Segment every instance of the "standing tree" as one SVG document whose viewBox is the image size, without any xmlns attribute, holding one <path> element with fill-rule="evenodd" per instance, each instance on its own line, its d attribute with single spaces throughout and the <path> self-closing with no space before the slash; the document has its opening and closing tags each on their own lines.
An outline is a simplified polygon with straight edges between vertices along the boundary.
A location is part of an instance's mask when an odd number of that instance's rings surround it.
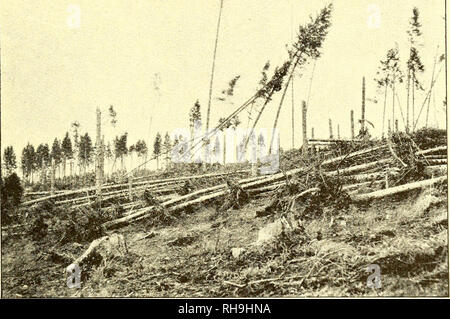
<svg viewBox="0 0 450 319">
<path fill-rule="evenodd" d="M 173 147 L 174 147 L 179 144 L 179 139 L 177 135 L 175 135 L 174 138 Z"/>
<path fill-rule="evenodd" d="M 194 144 L 194 138 L 198 137 L 197 134 L 201 134 L 201 113 L 200 109 L 201 107 L 198 100 L 197 100 L 194 105 L 191 109 L 189 113 L 189 117 L 190 137 L 190 147 L 192 148 Z M 188 155 L 191 156 L 191 154 Z"/>
<path fill-rule="evenodd" d="M 116 136 L 114 143 L 115 153 L 115 159 L 120 158 L 121 162 L 121 169 L 125 171 L 124 161 L 124 157 L 128 154 L 127 141 L 127 137 L 128 135 L 126 131 L 122 136 L 118 137 Z"/>
<path fill-rule="evenodd" d="M 224 118 L 220 118 L 219 121 L 220 130 L 222 131 L 223 135 L 223 144 L 224 142 L 223 151 L 223 164 L 225 164 L 226 158 L 226 137 L 225 130 L 229 128 L 229 127 L 233 127 L 235 130 L 241 122 L 236 114 L 228 122 Z M 228 88 L 221 91 L 221 96 L 216 99 L 225 103 L 226 108 L 228 103 L 230 107 L 233 106 L 232 96 L 234 95 L 234 90 L 237 83 L 241 75 L 237 75 L 230 80 L 228 84 Z M 214 147 L 215 153 L 219 149 L 217 144 L 218 140 L 216 138 L 216 144 Z"/>
<path fill-rule="evenodd" d="M 33 183 L 33 173 L 36 168 L 36 154 L 34 146 L 29 143 L 28 143 L 26 147 L 24 148 L 22 152 L 21 163 L 21 167 L 24 177 L 26 177 L 29 181 L 29 182 Z M 31 176 L 31 181 L 30 179 Z"/>
<path fill-rule="evenodd" d="M 194 130 L 200 129 L 201 127 L 201 114 L 199 100 L 197 100 L 194 105 L 191 109 L 189 113 L 189 124 L 191 135 L 191 143 L 193 142 L 194 134 Z"/>
<path fill-rule="evenodd" d="M 146 161 L 146 157 L 148 152 L 147 146 L 144 140 L 138 140 L 135 146 L 135 148 L 138 158 L 142 159 L 141 160 L 141 164 L 139 165 L 143 165 L 142 161 Z"/>
<path fill-rule="evenodd" d="M 241 123 L 238 116 L 234 116 L 228 120 L 224 118 L 220 118 L 219 121 L 219 127 L 223 134 L 223 153 L 222 151 L 223 157 L 223 165 L 227 164 L 226 163 L 226 149 L 227 151 L 226 143 L 227 135 L 226 137 L 226 132 L 230 127 L 234 130 L 238 129 L 237 128 Z"/>
<path fill-rule="evenodd" d="M 167 169 L 169 168 L 170 157 L 170 153 L 172 146 L 171 140 L 169 135 L 167 131 L 164 138 L 164 141 L 162 147 L 163 152 L 165 155 L 164 159 L 165 159 L 166 170 Z"/>
<path fill-rule="evenodd" d="M 92 141 L 88 133 L 86 133 L 80 137 L 79 146 L 79 158 L 85 174 L 87 173 L 87 168 L 91 162 L 92 160 L 92 156 L 93 150 Z"/>
<path fill-rule="evenodd" d="M 3 159 L 4 169 L 6 172 L 6 176 L 8 176 L 12 174 L 17 167 L 16 155 L 15 154 L 12 146 L 9 146 L 5 148 L 3 155 Z"/>
<path fill-rule="evenodd" d="M 213 83 L 215 67 L 216 54 L 217 50 L 219 33 L 221 17 L 222 16 L 223 0 L 221 0 L 220 4 L 220 8 L 217 26 L 216 35 L 215 41 L 213 58 L 211 74 L 210 81 L 209 94 L 207 111 L 206 126 L 206 134 L 210 134 L 209 133 L 210 111 L 211 107 L 211 100 L 213 87 Z M 206 139 L 205 143 L 207 144 L 210 141 Z"/>
<path fill-rule="evenodd" d="M 64 179 L 66 176 L 66 164 L 68 159 L 72 159 L 73 156 L 72 143 L 68 132 L 66 132 L 66 134 L 62 142 L 61 149 L 62 147 L 63 165 L 63 173 Z"/>
<path fill-rule="evenodd" d="M 47 168 L 50 164 L 50 152 L 48 144 L 41 144 L 37 147 L 36 151 L 36 155 L 35 159 L 36 163 L 35 163 L 37 168 L 41 170 L 41 182 L 43 183 L 45 182 L 46 174 L 46 170 Z"/>
<path fill-rule="evenodd" d="M 396 95 L 395 90 L 397 82 L 402 83 L 403 79 L 403 76 L 399 66 L 399 54 L 397 48 L 392 48 L 394 49 L 389 49 L 386 55 L 386 59 L 380 61 L 380 66 L 377 72 L 378 78 L 374 80 L 377 82 L 378 88 L 385 87 L 385 98 L 387 95 L 387 88 L 390 87 L 392 91 L 392 126 L 395 122 L 395 97 Z M 383 112 L 383 129 L 382 136 L 384 136 L 384 128 L 386 105 L 386 98 L 385 100 Z"/>
<path fill-rule="evenodd" d="M 106 157 L 108 164 L 108 166 L 111 170 L 111 165 L 110 165 L 111 163 L 110 162 L 113 156 L 112 150 L 111 148 L 111 144 L 109 141 L 105 149 L 105 159 Z M 110 173 L 112 173 L 111 171 Z"/>
<path fill-rule="evenodd" d="M 54 161 L 55 165 L 58 169 L 59 173 L 59 177 L 61 177 L 60 166 L 60 165 L 62 162 L 62 151 L 60 143 L 56 137 L 52 145 L 51 156 L 51 157 Z"/>
<path fill-rule="evenodd" d="M 73 151 L 74 157 L 77 158 L 78 174 L 82 173 L 81 172 L 80 159 L 81 158 L 79 152 L 79 133 L 80 123 L 76 121 L 71 124 L 71 125 L 73 133 L 73 142 L 74 140 Z"/>
<path fill-rule="evenodd" d="M 387 96 L 388 88 L 390 84 L 390 79 L 389 75 L 388 68 L 389 63 L 387 59 L 386 61 L 381 60 L 380 63 L 379 69 L 377 72 L 377 78 L 374 79 L 377 85 L 377 92 L 379 93 L 384 92 L 383 108 L 382 123 L 382 138 L 384 138 L 385 126 L 384 128 L 385 123 L 386 111 Z"/>
<path fill-rule="evenodd" d="M 266 144 L 265 146 L 265 141 L 264 137 L 262 133 L 259 134 L 257 142 L 258 146 L 258 159 L 261 159 L 265 154 L 265 150 Z"/>
<path fill-rule="evenodd" d="M 423 90 L 422 84 L 418 80 L 417 76 L 419 73 L 423 73 L 425 69 L 419 55 L 418 48 L 422 44 L 419 41 L 422 34 L 420 29 L 421 25 L 419 21 L 419 12 L 418 8 L 414 7 L 412 16 L 409 23 L 409 29 L 407 32 L 409 37 L 410 49 L 410 53 L 409 58 L 407 62 L 407 68 L 408 72 L 407 83 L 407 127 L 406 129 L 409 133 L 409 105 L 410 99 L 409 95 L 411 86 L 412 100 L 412 114 L 413 124 L 416 120 L 415 115 L 415 89 Z"/>
<path fill-rule="evenodd" d="M 159 168 L 159 157 L 161 153 L 161 145 L 162 141 L 160 133 L 158 132 L 155 138 L 155 139 L 153 147 L 153 154 L 156 158 L 157 162 L 157 171 Z"/>
<path fill-rule="evenodd" d="M 130 146 L 128 150 L 128 154 L 130 159 L 130 170 L 132 170 L 133 164 L 133 155 L 136 151 L 136 145 L 134 144 Z"/>
<path fill-rule="evenodd" d="M 109 109 L 108 109 L 110 120 L 110 121 L 111 124 L 114 128 L 117 123 L 117 114 L 115 110 L 114 109 L 113 105 L 110 105 Z"/>
</svg>

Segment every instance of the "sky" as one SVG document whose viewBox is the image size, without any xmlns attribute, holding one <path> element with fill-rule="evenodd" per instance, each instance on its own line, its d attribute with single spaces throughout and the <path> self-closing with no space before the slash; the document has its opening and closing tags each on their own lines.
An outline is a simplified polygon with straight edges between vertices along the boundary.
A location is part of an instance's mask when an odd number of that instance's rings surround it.
<svg viewBox="0 0 450 319">
<path fill-rule="evenodd" d="M 1 149 L 13 145 L 19 163 L 22 149 L 29 142 L 36 146 L 40 143 L 52 143 L 55 137 L 62 139 L 75 120 L 81 124 L 80 131 L 95 137 L 96 107 L 100 108 L 104 117 L 103 133 L 107 142 L 128 131 L 129 145 L 142 138 L 152 145 L 156 132 L 163 134 L 188 126 L 188 111 L 199 99 L 203 120 L 206 116 L 213 53 L 220 0 L 113 0 L 70 0 L 12 1 L 0 0 L 1 83 Z M 381 96 L 377 94 L 374 79 L 380 61 L 389 49 L 398 45 L 403 69 L 410 49 L 406 32 L 414 5 L 419 8 L 423 34 L 423 45 L 419 50 L 426 70 L 420 77 L 426 90 L 430 87 L 434 56 L 445 52 L 445 1 L 438 0 L 335 0 L 331 27 L 323 46 L 322 54 L 313 68 L 313 63 L 306 65 L 294 79 L 295 147 L 301 147 L 301 101 L 309 98 L 308 115 L 308 136 L 313 126 L 316 138 L 328 138 L 328 118 L 332 119 L 335 136 L 339 123 L 341 139 L 350 137 L 350 110 L 354 110 L 356 119 L 360 118 L 362 77 L 366 77 L 366 118 L 375 125 L 369 128 L 372 135 L 380 136 L 383 104 Z M 211 109 L 211 126 L 216 125 L 220 117 L 226 116 L 255 93 L 263 65 L 269 60 L 271 64 L 270 72 L 287 58 L 286 48 L 300 26 L 330 1 L 290 0 L 224 0 L 218 43 Z M 445 65 L 436 82 L 430 112 L 430 126 L 446 128 L 446 110 L 442 107 L 445 96 Z M 282 108 L 279 123 L 281 148 L 291 148 L 291 90 L 289 90 Z M 263 129 L 272 127 L 281 93 L 267 106 L 258 126 Z M 231 103 L 226 104 L 216 99 L 230 80 L 240 74 Z M 106 119 L 107 109 L 112 104 L 117 112 L 117 125 L 113 128 Z M 406 101 L 406 85 L 401 85 L 398 89 L 401 106 L 405 115 Z M 422 105 L 425 94 L 418 92 L 416 96 L 416 110 Z M 247 127 L 248 115 L 245 111 L 240 117 L 243 129 Z M 159 76 L 159 90 L 155 90 L 155 73 Z M 400 130 L 405 126 L 397 108 Z M 424 124 L 426 117 L 422 115 L 419 126 Z"/>
</svg>

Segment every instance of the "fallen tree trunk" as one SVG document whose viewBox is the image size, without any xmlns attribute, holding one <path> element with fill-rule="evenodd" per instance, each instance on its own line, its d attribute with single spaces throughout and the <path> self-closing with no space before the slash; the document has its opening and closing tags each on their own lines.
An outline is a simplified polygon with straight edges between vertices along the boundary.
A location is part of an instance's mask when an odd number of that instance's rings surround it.
<svg viewBox="0 0 450 319">
<path fill-rule="evenodd" d="M 179 188 L 175 187 L 166 187 L 176 185 L 175 181 L 170 183 L 160 184 L 156 185 L 152 185 L 152 187 L 144 186 L 132 189 L 133 192 L 144 191 L 147 189 L 153 192 L 161 192 L 161 191 L 165 193 L 170 192 L 174 192 Z M 102 202 L 116 197 L 119 198 L 124 196 L 128 196 L 129 190 L 125 188 L 124 190 L 116 191 L 102 194 Z M 85 201 L 92 198 L 92 196 L 87 197 L 80 197 L 72 199 L 60 201 L 55 203 L 55 205 L 70 204 L 74 204 Z"/>
<path fill-rule="evenodd" d="M 427 164 L 432 165 L 436 165 L 447 164 L 447 159 L 427 159 L 425 160 Z"/>
<path fill-rule="evenodd" d="M 387 163 L 391 162 L 391 158 L 386 158 L 388 159 L 383 159 L 378 161 L 357 165 L 351 167 L 333 171 L 323 173 L 328 176 L 332 176 L 343 175 L 343 176 L 353 174 L 357 172 L 362 172 L 366 170 L 374 168 L 378 168 Z"/>
<path fill-rule="evenodd" d="M 155 185 L 153 184 L 172 182 L 172 181 L 176 182 L 195 179 L 214 177 L 218 177 L 226 175 L 233 175 L 245 172 L 248 172 L 245 169 L 244 171 L 221 173 L 212 173 L 200 175 L 187 176 L 183 176 L 174 178 L 154 180 L 139 182 L 134 184 L 134 186 L 149 185 Z M 92 192 L 92 195 L 94 195 L 96 191 L 96 186 L 90 187 L 69 191 L 62 193 L 43 197 L 33 200 L 24 202 L 20 205 L 25 206 L 35 204 L 47 200 L 51 200 L 68 196 L 74 195 L 78 195 L 87 193 Z M 102 186 L 102 190 L 105 190 L 117 188 L 128 188 L 129 184 L 127 183 L 120 184 L 115 184 L 106 186 Z"/>
<path fill-rule="evenodd" d="M 186 207 L 221 197 L 227 194 L 226 183 L 194 192 L 166 202 L 161 203 L 161 206 L 171 211 L 182 209 Z M 263 186 L 269 184 L 282 180 L 289 176 L 305 172 L 306 168 L 297 168 L 289 171 L 275 174 L 268 176 L 260 176 L 246 179 L 239 181 L 239 183 L 245 191 L 259 186 Z M 134 220 L 139 220 L 145 218 L 147 214 L 153 211 L 155 207 L 151 206 L 139 210 L 132 214 L 103 224 L 107 228 L 117 227 L 123 224 L 126 224 Z M 358 151 L 334 158 L 326 160 L 321 165 L 326 165 L 336 163 L 343 160 L 370 153 L 387 147 L 383 145 L 372 148 Z M 369 167 L 370 168 L 390 160 L 387 159 L 367 164 L 362 168 L 360 164 L 356 169 L 349 168 L 346 172 L 352 172 Z M 202 196 L 195 198 L 200 195 Z"/>
<path fill-rule="evenodd" d="M 388 147 L 391 154 L 402 166 L 406 168 L 408 165 L 403 162 L 397 155 L 394 150 L 392 146 L 392 142 L 390 138 L 388 138 Z"/>
<path fill-rule="evenodd" d="M 440 155 L 428 155 L 424 157 L 427 159 L 447 159 L 447 155 L 446 154 L 442 154 Z"/>
<path fill-rule="evenodd" d="M 248 191 L 250 195 L 251 194 L 254 195 L 259 194 L 265 192 L 274 190 L 283 185 L 286 185 L 286 183 L 284 180 L 283 182 L 279 182 L 272 185 L 265 186 L 260 188 L 252 189 Z"/>
<path fill-rule="evenodd" d="M 66 268 L 66 272 L 71 272 L 74 265 L 78 266 L 81 271 L 86 271 L 96 265 L 100 264 L 102 260 L 104 260 L 109 257 L 126 254 L 128 251 L 126 246 L 125 239 L 123 235 L 114 233 L 110 235 L 101 237 L 96 239 L 92 241 L 87 250 L 79 257 L 73 261 L 73 263 Z"/>
<path fill-rule="evenodd" d="M 440 146 L 438 147 L 437 147 L 425 150 L 418 151 L 414 154 L 417 155 L 422 155 L 429 154 L 442 151 L 447 151 L 447 146 Z"/>
<path fill-rule="evenodd" d="M 358 156 L 363 155 L 369 154 L 376 151 L 386 149 L 388 145 L 381 145 L 375 147 L 354 152 L 344 155 L 326 160 L 320 165 L 324 166 L 327 165 L 332 164 L 353 158 Z"/>
<path fill-rule="evenodd" d="M 161 206 L 165 208 L 170 208 L 173 204 L 175 209 L 183 208 L 209 199 L 213 199 L 227 194 L 228 190 L 226 184 L 219 185 L 200 190 L 165 202 L 161 203 Z M 150 212 L 156 207 L 150 206 L 137 211 L 132 214 L 126 216 L 112 221 L 107 222 L 103 225 L 107 228 L 116 227 L 128 223 L 133 220 L 139 220 L 145 217 L 143 216 Z M 267 177 L 260 176 L 256 177 L 249 178 L 239 181 L 239 184 L 250 181 L 258 181 Z M 200 195 L 204 195 L 196 199 L 190 200 L 195 197 Z M 178 205 L 174 205 L 182 201 L 187 201 Z M 213 194 L 205 195 L 204 194 L 212 193 Z"/>
<path fill-rule="evenodd" d="M 370 181 L 359 183 L 348 185 L 343 186 L 342 189 L 344 191 L 352 191 L 359 188 L 366 186 L 370 186 L 377 185 L 385 182 L 383 181 L 385 180 L 372 180 L 374 181 Z"/>
<path fill-rule="evenodd" d="M 91 243 L 87 250 L 72 263 L 79 266 L 81 266 L 89 257 L 93 256 L 92 255 L 100 245 L 104 242 L 109 239 L 109 236 L 103 236 L 103 237 L 96 239 L 92 242 Z"/>
<path fill-rule="evenodd" d="M 433 185 L 447 180 L 447 176 L 443 176 L 434 178 L 402 185 L 373 192 L 364 194 L 355 195 L 351 197 L 353 201 L 358 202 L 376 199 L 400 193 Z"/>
<path fill-rule="evenodd" d="M 345 183 L 356 181 L 357 182 L 363 182 L 376 180 L 381 179 L 386 177 L 386 175 L 391 176 L 398 176 L 400 172 L 399 170 L 390 169 L 386 171 L 362 174 L 352 175 L 341 176 L 341 180 L 344 184 Z"/>
</svg>

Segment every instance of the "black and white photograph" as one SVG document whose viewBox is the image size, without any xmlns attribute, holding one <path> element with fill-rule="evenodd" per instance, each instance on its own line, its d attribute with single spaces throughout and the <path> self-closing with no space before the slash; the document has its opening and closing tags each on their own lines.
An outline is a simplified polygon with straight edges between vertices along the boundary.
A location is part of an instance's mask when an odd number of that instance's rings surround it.
<svg viewBox="0 0 450 319">
<path fill-rule="evenodd" d="M 170 312 L 213 317 L 218 314 L 274 314 L 268 299 L 314 299 L 449 298 L 447 118 L 447 2 L 443 0 L 8 0 L 0 0 L 1 187 L 1 297 L 7 299 L 87 299 L 112 298 L 141 299 L 188 299 Z M 232 298 L 237 302 L 216 308 L 189 304 L 189 299 Z"/>
</svg>

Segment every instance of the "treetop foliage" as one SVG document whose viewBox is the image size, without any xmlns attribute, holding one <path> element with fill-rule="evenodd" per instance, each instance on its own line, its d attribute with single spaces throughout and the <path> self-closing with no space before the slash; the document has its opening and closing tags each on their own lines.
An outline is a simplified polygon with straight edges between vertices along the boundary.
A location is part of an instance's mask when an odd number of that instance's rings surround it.
<svg viewBox="0 0 450 319">
<path fill-rule="evenodd" d="M 91 139 L 88 133 L 86 133 L 80 137 L 79 148 L 79 158 L 81 162 L 84 166 L 88 165 L 92 160 L 92 158 L 93 148 Z"/>
<path fill-rule="evenodd" d="M 44 166 L 47 167 L 50 165 L 51 161 L 51 156 L 48 144 L 41 144 L 37 147 L 36 151 L 34 161 L 35 159 L 35 166 L 38 168 L 42 169 Z"/>
<path fill-rule="evenodd" d="M 194 127 L 195 123 L 201 121 L 201 116 L 200 105 L 199 100 L 197 100 L 194 105 L 191 109 L 189 113 L 189 119 L 190 127 Z"/>
<path fill-rule="evenodd" d="M 415 45 L 417 40 L 422 34 L 420 29 L 422 25 L 419 21 L 419 11 L 417 7 L 413 7 L 413 14 L 409 22 L 410 27 L 407 31 L 407 32 L 409 36 L 410 43 L 414 45 L 414 43 Z"/>
<path fill-rule="evenodd" d="M 113 105 L 110 105 L 108 110 L 109 112 L 110 120 L 111 118 L 110 122 L 113 127 L 115 127 L 115 126 L 117 122 L 117 114 L 113 107 Z"/>
<path fill-rule="evenodd" d="M 115 140 L 114 140 L 115 158 L 122 158 L 126 155 L 128 154 L 127 141 L 128 134 L 126 131 L 125 133 L 120 136 L 121 137 L 116 136 Z"/>
<path fill-rule="evenodd" d="M 157 157 L 161 154 L 162 139 L 160 134 L 159 131 L 156 135 L 153 147 L 153 155 Z"/>
<path fill-rule="evenodd" d="M 63 140 L 61 145 L 63 157 L 66 159 L 71 159 L 73 156 L 72 142 L 67 131 L 66 134 Z"/>
<path fill-rule="evenodd" d="M 4 150 L 3 156 L 3 160 L 4 168 L 8 176 L 9 175 L 13 173 L 13 172 L 17 167 L 17 163 L 16 156 L 15 154 L 12 146 L 7 146 Z"/>
<path fill-rule="evenodd" d="M 54 161 L 57 166 L 62 160 L 62 152 L 61 148 L 60 143 L 56 137 L 52 145 L 51 157 Z"/>
<path fill-rule="evenodd" d="M 296 58 L 303 54 L 310 58 L 315 59 L 319 58 L 321 54 L 320 50 L 331 25 L 331 13 L 333 8 L 333 4 L 329 4 L 320 11 L 320 12 L 314 19 L 310 16 L 310 22 L 304 26 L 300 25 L 297 37 L 297 41 L 294 44 L 295 53 L 294 51 L 293 54 Z"/>
<path fill-rule="evenodd" d="M 397 81 L 401 83 L 403 82 L 403 74 L 400 68 L 399 60 L 399 53 L 398 48 L 393 48 L 388 50 L 385 60 L 381 60 L 379 68 L 377 72 L 377 78 L 375 78 L 378 88 L 386 86 L 393 86 Z"/>
<path fill-rule="evenodd" d="M 144 140 L 138 140 L 134 146 L 134 151 L 137 153 L 138 157 L 141 157 L 147 154 L 148 151 L 147 146 Z"/>
<path fill-rule="evenodd" d="M 36 167 L 36 154 L 34 146 L 29 143 L 28 143 L 26 147 L 24 148 L 22 152 L 21 165 L 22 170 L 24 173 L 24 175 L 28 177 Z"/>
</svg>

